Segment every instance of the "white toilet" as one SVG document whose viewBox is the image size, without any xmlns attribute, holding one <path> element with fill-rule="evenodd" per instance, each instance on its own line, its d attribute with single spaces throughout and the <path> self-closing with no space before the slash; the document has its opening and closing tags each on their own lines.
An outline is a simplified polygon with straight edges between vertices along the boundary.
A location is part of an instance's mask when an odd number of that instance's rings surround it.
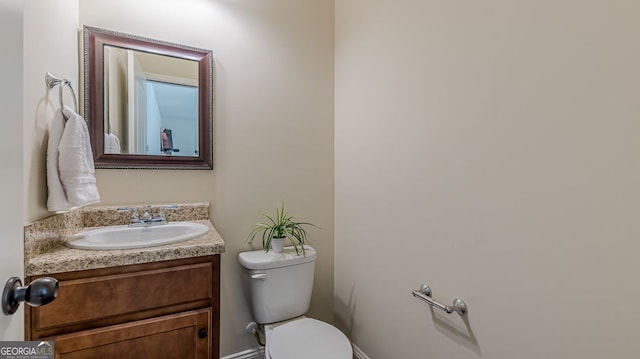
<svg viewBox="0 0 640 359">
<path fill-rule="evenodd" d="M 350 342 L 340 330 L 324 322 L 302 316 L 307 312 L 310 303 L 317 255 L 313 248 L 305 246 L 306 256 L 297 255 L 292 246 L 284 249 L 283 253 L 265 252 L 261 250 L 239 253 L 239 262 L 246 270 L 250 283 L 252 310 L 256 323 L 263 325 L 266 338 L 265 359 L 352 359 L 352 350 Z"/>
</svg>

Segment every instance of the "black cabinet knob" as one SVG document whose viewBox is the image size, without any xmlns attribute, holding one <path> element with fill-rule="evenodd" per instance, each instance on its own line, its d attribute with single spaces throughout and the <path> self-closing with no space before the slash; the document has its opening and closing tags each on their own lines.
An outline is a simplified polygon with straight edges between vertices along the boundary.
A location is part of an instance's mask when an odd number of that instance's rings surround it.
<svg viewBox="0 0 640 359">
<path fill-rule="evenodd" d="M 203 339 L 207 337 L 208 333 L 207 329 L 200 329 L 198 333 L 198 337 L 201 339 Z"/>
</svg>

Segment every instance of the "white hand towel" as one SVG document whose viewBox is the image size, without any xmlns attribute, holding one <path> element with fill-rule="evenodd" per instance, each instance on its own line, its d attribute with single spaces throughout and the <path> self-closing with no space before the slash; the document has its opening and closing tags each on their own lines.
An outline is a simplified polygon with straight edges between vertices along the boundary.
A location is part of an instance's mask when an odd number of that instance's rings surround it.
<svg viewBox="0 0 640 359">
<path fill-rule="evenodd" d="M 104 153 L 106 154 L 110 153 L 114 154 L 118 154 L 121 153 L 120 141 L 116 134 L 110 133 L 105 133 L 104 136 Z"/>
<path fill-rule="evenodd" d="M 64 131 L 65 121 L 62 111 L 58 110 L 55 114 L 53 119 L 50 125 L 47 152 L 47 174 L 48 196 L 47 206 L 49 211 L 56 212 L 69 210 L 71 207 L 68 202 L 61 182 L 58 167 L 58 162 L 59 154 L 58 147 Z"/>
<path fill-rule="evenodd" d="M 119 139 L 117 135 L 113 133 L 109 133 L 112 138 L 114 145 L 114 150 L 118 151 L 116 152 L 113 153 L 121 153 L 121 144 Z"/>
<path fill-rule="evenodd" d="M 100 198 L 96 184 L 95 171 L 89 135 L 85 120 L 68 107 L 64 107 L 63 112 L 67 119 L 62 136 L 58 148 L 59 153 L 58 168 L 62 185 L 68 202 L 71 207 L 80 207 L 100 202 Z"/>
</svg>

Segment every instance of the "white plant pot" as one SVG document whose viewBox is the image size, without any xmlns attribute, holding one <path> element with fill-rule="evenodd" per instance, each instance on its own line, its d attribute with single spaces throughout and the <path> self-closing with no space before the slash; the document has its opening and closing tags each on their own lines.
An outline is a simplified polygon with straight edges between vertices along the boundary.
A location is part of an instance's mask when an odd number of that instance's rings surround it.
<svg viewBox="0 0 640 359">
<path fill-rule="evenodd" d="M 286 238 L 272 238 L 271 243 L 271 249 L 272 249 L 274 253 L 282 253 L 284 246 L 284 245 Z"/>
</svg>

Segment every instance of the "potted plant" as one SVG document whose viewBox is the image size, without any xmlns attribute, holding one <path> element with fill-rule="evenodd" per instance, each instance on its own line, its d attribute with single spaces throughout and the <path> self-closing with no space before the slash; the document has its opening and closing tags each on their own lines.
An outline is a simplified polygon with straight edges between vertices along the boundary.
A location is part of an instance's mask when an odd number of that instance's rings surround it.
<svg viewBox="0 0 640 359">
<path fill-rule="evenodd" d="M 309 236 L 308 231 L 302 226 L 312 226 L 318 228 L 314 225 L 307 222 L 301 222 L 294 220 L 294 216 L 289 215 L 284 206 L 284 201 L 280 206 L 276 208 L 276 213 L 275 217 L 261 211 L 260 213 L 266 217 L 269 221 L 257 223 L 255 228 L 250 234 L 247 242 L 252 243 L 257 234 L 262 233 L 262 246 L 266 253 L 271 249 L 276 253 L 281 253 L 283 249 L 285 240 L 288 239 L 293 246 L 297 254 L 300 254 L 299 245 L 304 256 L 305 250 L 304 246 Z"/>
</svg>

